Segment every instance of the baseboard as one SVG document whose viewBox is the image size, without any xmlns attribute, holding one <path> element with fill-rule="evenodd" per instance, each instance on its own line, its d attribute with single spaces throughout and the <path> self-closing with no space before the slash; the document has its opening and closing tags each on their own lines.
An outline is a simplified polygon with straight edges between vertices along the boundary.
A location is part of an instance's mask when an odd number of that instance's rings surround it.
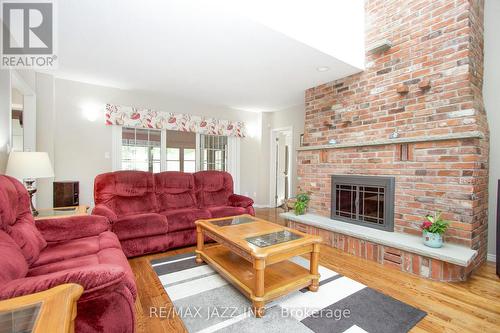
<svg viewBox="0 0 500 333">
<path fill-rule="evenodd" d="M 494 254 L 487 254 L 487 261 L 494 262 L 496 262 L 496 255 Z"/>
<path fill-rule="evenodd" d="M 253 204 L 253 207 L 256 208 L 275 208 L 271 206 L 272 205 L 264 204 Z"/>
</svg>

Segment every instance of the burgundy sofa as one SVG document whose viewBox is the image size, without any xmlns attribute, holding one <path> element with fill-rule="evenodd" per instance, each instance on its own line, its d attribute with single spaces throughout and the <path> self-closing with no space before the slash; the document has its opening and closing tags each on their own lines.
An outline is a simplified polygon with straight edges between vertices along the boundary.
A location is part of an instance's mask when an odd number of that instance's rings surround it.
<svg viewBox="0 0 500 333">
<path fill-rule="evenodd" d="M 117 236 L 127 257 L 132 257 L 150 253 L 159 252 L 174 248 L 196 244 L 195 220 L 200 219 L 248 214 L 254 215 L 253 200 L 244 196 L 233 194 L 233 181 L 230 173 L 217 171 L 203 171 L 194 173 L 170 172 L 153 173 L 138 171 L 119 171 L 97 175 L 94 184 L 94 197 L 96 206 L 91 214 L 107 217 L 111 223 L 112 230 Z"/>
<path fill-rule="evenodd" d="M 109 231 L 110 226 L 107 219 L 99 216 L 78 216 L 34 221 L 30 209 L 28 193 L 20 182 L 8 176 L 0 175 L 0 300 L 40 292 L 64 283 L 76 283 L 83 286 L 84 292 L 77 304 L 77 314 L 75 326 L 77 332 L 134 332 L 134 303 L 136 295 L 136 286 L 132 272 L 115 234 Z"/>
</svg>

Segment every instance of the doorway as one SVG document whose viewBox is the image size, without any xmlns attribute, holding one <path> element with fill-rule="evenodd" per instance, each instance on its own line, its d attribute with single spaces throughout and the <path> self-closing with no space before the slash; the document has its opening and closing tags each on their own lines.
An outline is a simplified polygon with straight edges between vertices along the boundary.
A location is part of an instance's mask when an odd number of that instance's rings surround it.
<svg viewBox="0 0 500 333">
<path fill-rule="evenodd" d="M 270 203 L 271 207 L 279 207 L 283 205 L 284 201 L 290 198 L 292 186 L 291 172 L 292 168 L 293 144 L 293 127 L 287 127 L 285 128 L 271 129 L 271 154 L 270 195 Z"/>
</svg>

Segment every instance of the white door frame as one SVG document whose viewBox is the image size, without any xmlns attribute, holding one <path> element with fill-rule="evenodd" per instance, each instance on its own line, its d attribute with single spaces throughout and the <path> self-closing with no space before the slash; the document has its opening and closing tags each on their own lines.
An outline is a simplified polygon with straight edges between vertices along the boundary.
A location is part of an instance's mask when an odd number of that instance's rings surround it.
<svg viewBox="0 0 500 333">
<path fill-rule="evenodd" d="M 292 161 L 294 161 L 295 153 L 293 145 L 294 131 L 293 126 L 288 126 L 286 127 L 274 128 L 270 130 L 270 167 L 269 196 L 269 207 L 275 207 L 274 196 L 275 198 L 276 174 L 276 168 L 275 161 L 276 157 L 275 144 L 276 138 L 280 132 L 287 132 L 290 134 L 291 144 L 289 148 L 289 175 L 288 179 L 289 185 L 289 193 L 292 194 L 292 184 L 291 180 L 292 174 Z"/>
</svg>

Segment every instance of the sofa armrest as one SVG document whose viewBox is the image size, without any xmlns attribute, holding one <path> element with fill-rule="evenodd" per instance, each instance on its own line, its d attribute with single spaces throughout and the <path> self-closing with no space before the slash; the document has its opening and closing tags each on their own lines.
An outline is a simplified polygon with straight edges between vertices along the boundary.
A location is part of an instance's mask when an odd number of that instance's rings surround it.
<svg viewBox="0 0 500 333">
<path fill-rule="evenodd" d="M 99 204 L 94 207 L 92 211 L 92 215 L 97 215 L 106 217 L 111 223 L 112 225 L 118 218 L 118 216 L 108 207 L 102 204 Z"/>
<path fill-rule="evenodd" d="M 78 215 L 69 217 L 37 220 L 35 222 L 38 229 L 47 242 L 60 242 L 75 239 L 99 235 L 101 233 L 110 230 L 110 226 L 108 220 L 104 217 L 100 216 L 82 215 Z"/>
<path fill-rule="evenodd" d="M 241 207 L 245 208 L 253 205 L 254 201 L 250 198 L 242 195 L 233 194 L 229 196 L 229 202 L 231 206 L 237 207 Z"/>
<path fill-rule="evenodd" d="M 122 282 L 125 278 L 125 272 L 121 267 L 116 265 L 99 264 L 92 266 L 84 267 L 76 269 L 70 269 L 43 275 L 22 278 L 10 281 L 0 288 L 0 300 L 41 292 L 62 284 L 71 283 L 75 283 L 81 285 L 84 289 L 84 293 L 94 292 Z"/>
</svg>

